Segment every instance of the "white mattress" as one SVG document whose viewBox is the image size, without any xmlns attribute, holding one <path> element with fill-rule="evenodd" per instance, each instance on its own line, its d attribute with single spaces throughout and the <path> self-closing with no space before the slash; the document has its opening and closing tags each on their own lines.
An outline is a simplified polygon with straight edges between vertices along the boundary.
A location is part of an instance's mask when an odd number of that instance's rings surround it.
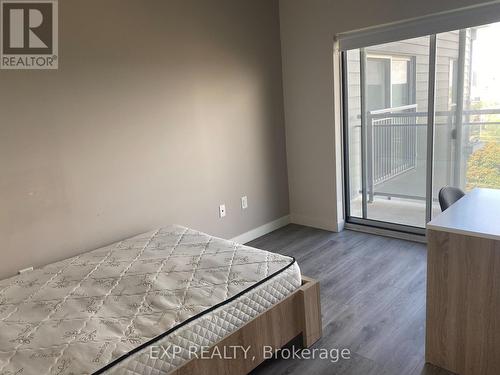
<svg viewBox="0 0 500 375">
<path fill-rule="evenodd" d="M 301 282 L 299 267 L 292 258 L 240 245 L 179 226 L 169 226 L 15 277 L 0 282 L 0 374 L 114 374 L 154 374 L 167 373 L 189 360 L 189 352 L 194 347 L 211 346 L 253 318 L 297 289 Z M 177 347 L 181 352 L 155 360 L 150 354 L 152 346 Z"/>
</svg>

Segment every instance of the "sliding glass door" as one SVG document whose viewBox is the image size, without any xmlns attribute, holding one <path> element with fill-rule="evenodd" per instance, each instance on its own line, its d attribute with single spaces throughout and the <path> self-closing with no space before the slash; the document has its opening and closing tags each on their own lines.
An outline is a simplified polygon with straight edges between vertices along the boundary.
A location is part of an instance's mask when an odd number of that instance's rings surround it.
<svg viewBox="0 0 500 375">
<path fill-rule="evenodd" d="M 425 223 L 425 212 L 427 140 L 427 130 L 428 82 L 430 40 L 429 36 L 347 51 L 344 56 L 344 94 L 347 102 L 346 123 L 348 138 L 348 156 L 350 217 L 355 218 L 418 227 L 423 227 Z"/>
<path fill-rule="evenodd" d="M 456 186 L 466 190 L 479 186 L 500 188 L 500 73 L 496 67 L 500 62 L 500 55 L 494 41 L 500 39 L 500 24 L 491 24 L 478 28 L 470 28 L 343 51 L 342 57 L 343 77 L 346 190 L 348 222 L 370 225 L 416 233 L 423 233 L 426 223 L 440 211 L 437 199 L 439 188 L 448 185 Z"/>
</svg>

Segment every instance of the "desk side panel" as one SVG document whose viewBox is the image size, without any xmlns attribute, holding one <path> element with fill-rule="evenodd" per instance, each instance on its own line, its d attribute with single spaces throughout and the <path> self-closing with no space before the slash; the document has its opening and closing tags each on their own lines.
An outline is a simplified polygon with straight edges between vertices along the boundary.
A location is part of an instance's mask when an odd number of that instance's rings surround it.
<svg viewBox="0 0 500 375">
<path fill-rule="evenodd" d="M 439 231 L 428 230 L 427 300 L 426 343 L 426 361 L 433 364 L 459 374 L 500 374 L 500 242 L 492 240 Z"/>
</svg>

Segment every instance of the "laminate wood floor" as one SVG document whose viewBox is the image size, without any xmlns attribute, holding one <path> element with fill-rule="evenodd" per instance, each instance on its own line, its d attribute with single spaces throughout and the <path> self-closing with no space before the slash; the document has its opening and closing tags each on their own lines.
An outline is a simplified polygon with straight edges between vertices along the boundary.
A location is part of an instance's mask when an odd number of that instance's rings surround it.
<svg viewBox="0 0 500 375">
<path fill-rule="evenodd" d="M 446 375 L 450 373 L 424 363 L 426 263 L 426 247 L 422 244 L 346 230 L 340 233 L 335 233 L 292 224 L 247 243 L 251 246 L 295 257 L 304 275 L 320 280 L 323 324 L 323 337 L 312 348 L 339 349 L 348 348 L 351 352 L 351 360 L 340 360 L 336 363 L 323 359 L 273 359 L 265 362 L 251 373 L 255 375 L 274 374 L 303 374 L 418 375 Z M 289 344 L 299 346 L 299 342 Z"/>
</svg>

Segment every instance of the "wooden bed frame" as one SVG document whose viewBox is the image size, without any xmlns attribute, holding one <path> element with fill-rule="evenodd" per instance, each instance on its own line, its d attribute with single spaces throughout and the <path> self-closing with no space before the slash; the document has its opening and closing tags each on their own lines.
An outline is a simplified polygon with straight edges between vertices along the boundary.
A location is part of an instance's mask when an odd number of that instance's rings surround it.
<svg viewBox="0 0 500 375">
<path fill-rule="evenodd" d="M 271 346 L 276 349 L 280 348 L 301 334 L 303 347 L 309 347 L 321 337 L 322 331 L 319 282 L 308 277 L 302 276 L 302 285 L 299 289 L 277 304 L 271 307 L 213 346 L 211 350 L 216 347 L 223 354 L 224 347 L 229 348 L 236 346 L 250 347 L 245 359 L 244 351 L 237 351 L 234 359 L 225 359 L 215 358 L 207 359 L 195 358 L 190 360 L 183 365 L 168 374 L 173 375 L 240 375 L 247 374 L 264 361 L 264 346 Z"/>
</svg>

